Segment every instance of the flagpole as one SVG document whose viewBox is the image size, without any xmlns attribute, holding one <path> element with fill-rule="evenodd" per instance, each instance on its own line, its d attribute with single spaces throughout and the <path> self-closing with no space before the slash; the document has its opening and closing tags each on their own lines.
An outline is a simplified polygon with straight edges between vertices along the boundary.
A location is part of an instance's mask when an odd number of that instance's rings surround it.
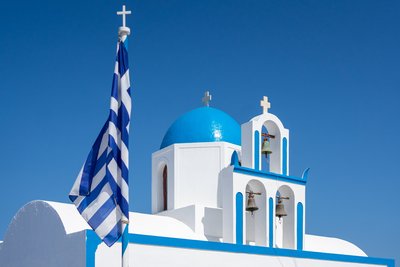
<svg viewBox="0 0 400 267">
<path fill-rule="evenodd" d="M 122 267 L 128 267 L 129 265 L 129 252 L 128 248 L 129 242 L 129 224 L 127 221 L 123 221 L 122 224 L 122 230 L 123 230 L 121 238 L 122 240 L 121 250 L 122 256 Z"/>
<path fill-rule="evenodd" d="M 122 217 L 121 224 L 122 235 L 121 238 L 121 259 L 122 267 L 129 267 L 129 218 L 125 218 L 125 216 Z M 130 15 L 132 11 L 127 11 L 125 5 L 122 6 L 122 11 L 118 11 L 117 14 L 122 16 L 122 25 L 119 29 L 118 33 L 119 35 L 120 41 L 125 43 L 127 46 L 127 44 L 126 40 L 128 35 L 130 35 L 130 28 L 126 26 L 126 15 Z"/>
</svg>

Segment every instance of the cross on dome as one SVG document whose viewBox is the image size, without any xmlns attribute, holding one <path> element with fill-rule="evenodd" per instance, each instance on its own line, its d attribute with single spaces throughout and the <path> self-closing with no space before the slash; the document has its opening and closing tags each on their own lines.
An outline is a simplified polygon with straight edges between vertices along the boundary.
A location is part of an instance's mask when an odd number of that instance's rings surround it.
<svg viewBox="0 0 400 267">
<path fill-rule="evenodd" d="M 204 105 L 208 107 L 209 105 L 210 100 L 211 102 L 212 96 L 213 95 L 210 95 L 209 91 L 206 91 L 204 97 L 202 99 L 202 103 L 203 101 Z"/>
<path fill-rule="evenodd" d="M 260 105 L 263 109 L 263 113 L 268 113 L 268 109 L 271 108 L 271 105 L 269 101 L 268 102 L 268 97 L 264 96 L 262 100 L 260 101 Z"/>
</svg>

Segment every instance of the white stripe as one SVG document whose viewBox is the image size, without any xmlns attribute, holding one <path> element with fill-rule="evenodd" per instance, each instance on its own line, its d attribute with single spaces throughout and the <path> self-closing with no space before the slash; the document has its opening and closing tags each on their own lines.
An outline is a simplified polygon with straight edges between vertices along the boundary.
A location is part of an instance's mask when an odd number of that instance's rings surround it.
<svg viewBox="0 0 400 267">
<path fill-rule="evenodd" d="M 99 151 L 97 157 L 97 161 L 99 158 L 104 152 L 108 147 L 108 126 L 107 129 L 103 135 L 100 146 Z"/>
<path fill-rule="evenodd" d="M 121 212 L 119 208 L 117 207 L 113 209 L 113 210 L 105 219 L 95 230 L 95 231 L 101 238 L 102 239 L 113 229 L 115 225 L 120 222 L 121 218 Z"/>
<path fill-rule="evenodd" d="M 114 74 L 120 75 L 119 74 L 118 70 L 119 68 L 119 63 L 120 62 L 116 61 L 114 70 Z"/>
<path fill-rule="evenodd" d="M 128 93 L 128 89 L 130 88 L 129 75 L 129 68 L 120 80 L 121 86 L 121 100 L 128 112 L 130 118 L 131 110 L 131 98 L 129 94 Z"/>
<path fill-rule="evenodd" d="M 90 191 L 91 193 L 105 177 L 106 173 L 106 164 L 104 164 L 97 174 L 93 177 Z M 74 204 L 78 207 L 82 201 L 86 196 L 79 196 L 79 186 L 78 188 L 78 193 L 74 196 L 78 196 L 79 197 L 74 201 Z M 73 195 L 71 192 L 70 195 Z M 81 180 L 80 178 L 79 181 Z"/>
<path fill-rule="evenodd" d="M 113 158 L 108 165 L 108 169 L 118 186 L 120 187 L 122 195 L 125 199 L 128 203 L 129 201 L 129 188 L 127 184 L 123 178 L 122 177 L 121 169 L 118 166 L 115 160 Z"/>
<path fill-rule="evenodd" d="M 106 175 L 106 163 L 105 163 L 94 177 L 93 176 L 91 187 L 91 191 L 93 191 L 101 182 Z"/>
<path fill-rule="evenodd" d="M 129 170 L 129 151 L 124 142 L 121 140 L 122 141 L 121 144 L 121 149 L 120 147 L 121 153 L 121 158 L 127 169 Z"/>
<path fill-rule="evenodd" d="M 130 87 L 130 79 L 129 70 L 130 69 L 126 70 L 125 74 L 120 78 L 121 88 L 122 91 L 127 91 Z"/>
<path fill-rule="evenodd" d="M 111 135 L 114 139 L 114 140 L 117 145 L 120 150 L 121 148 L 120 149 L 121 138 L 121 134 L 119 130 L 112 121 L 109 121 L 109 135 Z"/>
<path fill-rule="evenodd" d="M 70 195 L 75 196 L 79 196 L 79 191 L 82 178 L 82 174 L 83 170 L 85 164 L 84 164 L 81 169 L 79 173 L 69 194 Z"/>
<path fill-rule="evenodd" d="M 91 202 L 85 209 L 81 214 L 85 219 L 87 221 L 89 221 L 92 217 L 103 205 L 106 201 L 110 199 L 110 198 L 113 194 L 111 190 L 109 183 L 105 184 L 101 191 L 101 192 L 96 198 L 96 199 Z"/>
<path fill-rule="evenodd" d="M 118 113 L 118 111 L 120 104 L 114 97 L 111 97 L 110 104 L 110 109 L 114 111 L 117 115 Z"/>
</svg>

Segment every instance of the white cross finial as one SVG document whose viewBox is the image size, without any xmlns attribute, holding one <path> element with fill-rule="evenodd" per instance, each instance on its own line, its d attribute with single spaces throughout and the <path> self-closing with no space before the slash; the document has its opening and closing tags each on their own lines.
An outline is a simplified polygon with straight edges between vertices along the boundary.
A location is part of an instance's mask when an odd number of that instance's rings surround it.
<svg viewBox="0 0 400 267">
<path fill-rule="evenodd" d="M 122 25 L 119 29 L 119 32 L 120 36 L 124 35 L 128 35 L 130 34 L 130 30 L 127 26 L 126 28 L 126 15 L 130 15 L 131 13 L 131 11 L 127 11 L 125 5 L 122 6 L 122 11 L 118 11 L 117 14 L 122 16 Z"/>
<path fill-rule="evenodd" d="M 260 101 L 260 105 L 263 109 L 263 113 L 268 113 L 268 109 L 271 108 L 271 105 L 269 101 L 268 102 L 268 97 L 264 96 L 262 100 Z"/>
<path fill-rule="evenodd" d="M 212 96 L 213 95 L 210 95 L 209 91 L 206 91 L 204 97 L 202 99 L 202 103 L 203 101 L 204 105 L 208 107 L 209 105 L 210 100 L 211 102 Z"/>
</svg>

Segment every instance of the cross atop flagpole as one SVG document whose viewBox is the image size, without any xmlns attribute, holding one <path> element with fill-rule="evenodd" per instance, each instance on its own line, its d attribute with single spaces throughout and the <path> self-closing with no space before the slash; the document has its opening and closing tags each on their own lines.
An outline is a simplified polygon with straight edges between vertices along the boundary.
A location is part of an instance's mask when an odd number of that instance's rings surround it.
<svg viewBox="0 0 400 267">
<path fill-rule="evenodd" d="M 119 36 L 121 37 L 125 35 L 125 36 L 130 35 L 130 28 L 126 26 L 126 15 L 129 15 L 133 12 L 126 10 L 126 6 L 124 4 L 122 7 L 122 11 L 118 11 L 117 14 L 118 15 L 122 16 L 122 25 L 123 26 L 119 27 Z"/>
</svg>

